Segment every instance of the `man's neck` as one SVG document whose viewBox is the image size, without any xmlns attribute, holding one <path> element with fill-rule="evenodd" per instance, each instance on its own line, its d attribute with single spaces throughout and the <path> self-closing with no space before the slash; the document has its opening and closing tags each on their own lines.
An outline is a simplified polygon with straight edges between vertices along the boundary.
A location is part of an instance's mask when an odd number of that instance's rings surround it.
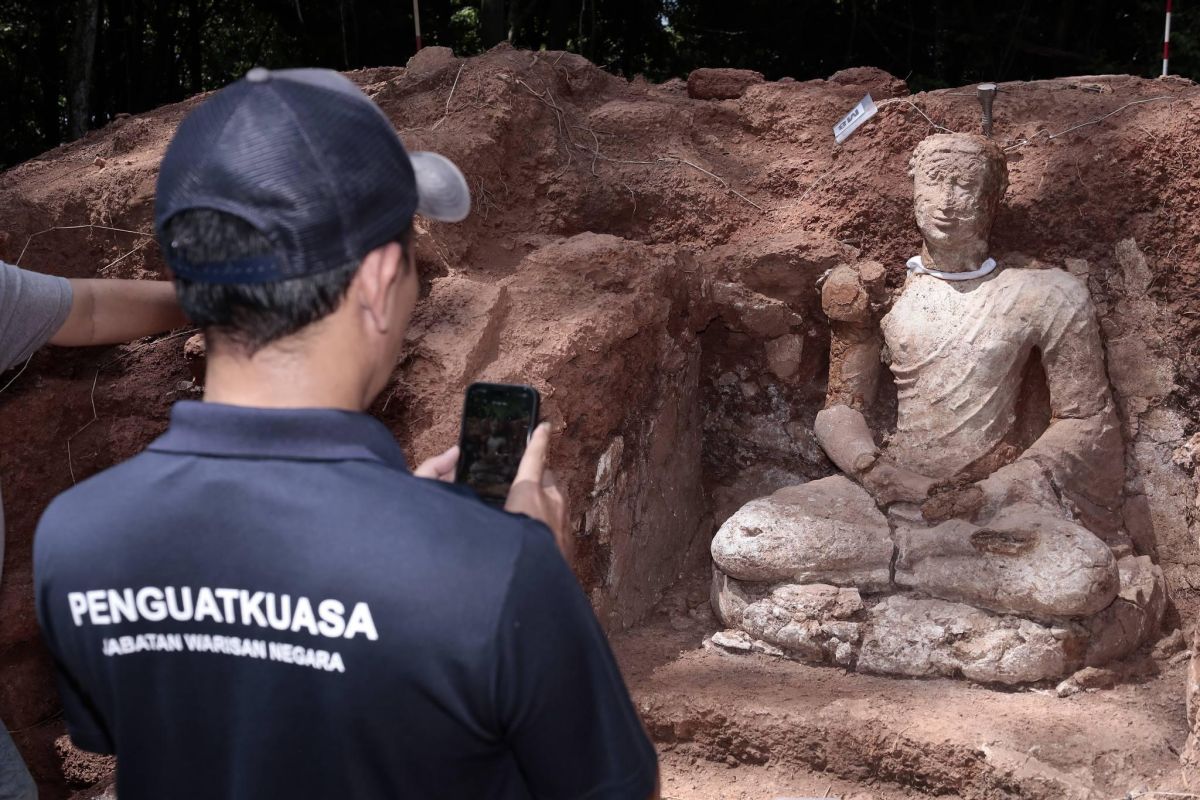
<svg viewBox="0 0 1200 800">
<path fill-rule="evenodd" d="M 330 358 L 321 353 L 302 348 L 283 348 L 271 345 L 249 356 L 235 348 L 228 346 L 215 353 L 210 350 L 206 366 L 205 401 L 233 405 L 264 408 L 329 408 L 359 412 L 365 409 L 370 399 L 361 365 L 353 358 Z"/>
</svg>

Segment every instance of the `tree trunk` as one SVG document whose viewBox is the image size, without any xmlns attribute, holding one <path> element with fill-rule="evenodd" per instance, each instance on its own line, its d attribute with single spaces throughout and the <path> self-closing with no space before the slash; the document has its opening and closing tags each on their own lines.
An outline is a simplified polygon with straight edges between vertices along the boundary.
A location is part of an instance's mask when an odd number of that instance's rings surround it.
<svg viewBox="0 0 1200 800">
<path fill-rule="evenodd" d="M 62 142 L 62 124 L 59 103 L 60 94 L 63 90 L 63 68 L 59 34 L 62 29 L 62 13 L 50 3 L 45 3 L 39 8 L 37 45 L 41 79 L 43 90 L 40 94 L 37 115 L 40 137 L 40 149 L 48 149 Z"/>
<path fill-rule="evenodd" d="M 573 5 L 566 0 L 549 0 L 547 42 L 549 50 L 566 50 L 568 39 L 573 27 Z"/>
<path fill-rule="evenodd" d="M 508 18 L 505 0 L 481 0 L 481 33 L 484 46 L 490 48 L 507 39 L 508 33 L 507 26 Z"/>
<path fill-rule="evenodd" d="M 128 23 L 125 30 L 126 42 L 124 50 L 126 91 L 128 99 L 126 107 L 122 111 L 134 113 L 152 108 L 153 104 L 148 98 L 146 90 L 147 82 L 150 77 L 144 67 L 143 38 L 145 25 L 143 0 L 131 0 L 131 5 Z"/>
<path fill-rule="evenodd" d="M 174 3 L 160 2 L 155 7 L 153 27 L 154 33 L 152 62 L 154 75 L 153 92 L 153 102 L 157 102 L 182 100 L 178 63 L 175 53 L 178 13 Z"/>
<path fill-rule="evenodd" d="M 506 37 L 509 42 L 517 41 L 521 29 L 529 15 L 534 9 L 536 5 L 536 0 L 509 0 L 508 7 L 508 23 Z M 533 45 L 537 47 L 537 41 Z"/>
<path fill-rule="evenodd" d="M 76 0 L 77 13 L 72 35 L 67 104 L 68 118 L 68 139 L 77 139 L 90 128 L 90 99 L 94 58 L 98 24 L 99 0 Z"/>
<path fill-rule="evenodd" d="M 202 71 L 203 65 L 202 29 L 203 25 L 202 15 L 199 0 L 188 0 L 187 7 L 188 28 L 185 43 L 186 62 L 188 74 L 188 91 L 192 94 L 196 94 L 202 91 L 204 87 Z M 299 4 L 297 3 L 297 13 L 299 16 Z"/>
</svg>

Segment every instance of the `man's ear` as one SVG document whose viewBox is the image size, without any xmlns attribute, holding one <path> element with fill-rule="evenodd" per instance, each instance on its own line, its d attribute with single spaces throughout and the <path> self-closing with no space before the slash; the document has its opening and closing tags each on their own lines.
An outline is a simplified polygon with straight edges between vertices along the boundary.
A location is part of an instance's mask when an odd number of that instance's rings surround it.
<svg viewBox="0 0 1200 800">
<path fill-rule="evenodd" d="M 370 251 L 364 258 L 354 281 L 353 291 L 359 307 L 378 333 L 387 333 L 391 324 L 392 307 L 395 301 L 394 287 L 405 267 L 400 260 L 405 256 L 399 244 L 392 242 Z"/>
</svg>

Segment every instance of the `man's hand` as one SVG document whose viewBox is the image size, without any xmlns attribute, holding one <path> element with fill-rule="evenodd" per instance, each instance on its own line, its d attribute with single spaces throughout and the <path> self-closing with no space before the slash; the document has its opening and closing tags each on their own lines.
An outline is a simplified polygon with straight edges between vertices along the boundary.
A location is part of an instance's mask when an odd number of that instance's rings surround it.
<svg viewBox="0 0 1200 800">
<path fill-rule="evenodd" d="M 560 550 L 569 565 L 574 565 L 574 540 L 568 528 L 568 511 L 566 503 L 555 482 L 553 474 L 545 465 L 550 436 L 550 423 L 543 422 L 535 430 L 526 448 L 505 504 L 505 510 L 514 513 L 524 514 L 547 525 L 553 533 Z"/>
<path fill-rule="evenodd" d="M 895 502 L 920 503 L 924 501 L 937 481 L 891 463 L 884 458 L 880 458 L 860 476 L 861 484 L 881 507 L 886 507 Z"/>
<path fill-rule="evenodd" d="M 459 447 L 455 445 L 438 455 L 425 460 L 412 472 L 415 476 L 423 478 L 448 482 L 454 482 L 456 465 L 459 457 Z"/>
</svg>

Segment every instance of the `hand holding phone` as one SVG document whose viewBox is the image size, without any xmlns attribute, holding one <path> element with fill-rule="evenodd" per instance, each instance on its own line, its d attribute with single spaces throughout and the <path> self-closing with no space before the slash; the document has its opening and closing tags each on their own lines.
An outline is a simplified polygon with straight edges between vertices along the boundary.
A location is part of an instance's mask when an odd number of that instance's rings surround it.
<svg viewBox="0 0 1200 800">
<path fill-rule="evenodd" d="M 442 453 L 424 460 L 413 472 L 414 476 L 428 479 L 453 483 L 460 449 L 457 444 Z"/>
<path fill-rule="evenodd" d="M 537 425 L 540 397 L 533 387 L 521 385 L 475 383 L 467 388 L 455 480 L 472 488 L 482 500 L 511 512 L 524 514 L 545 523 L 551 530 L 569 564 L 573 556 L 573 540 L 567 531 L 567 514 L 566 505 L 551 472 L 545 465 L 550 436 L 549 424 Z"/>
<path fill-rule="evenodd" d="M 543 422 L 534 431 L 526 448 L 517 474 L 512 484 L 504 508 L 511 513 L 521 513 L 545 523 L 551 530 L 562 554 L 569 565 L 574 566 L 574 540 L 568 527 L 569 513 L 566 502 L 557 485 L 552 471 L 544 466 L 550 438 L 550 424 Z"/>
<path fill-rule="evenodd" d="M 537 422 L 540 400 L 538 393 L 532 386 L 488 383 L 473 383 L 466 389 L 459 446 L 460 450 L 455 480 L 470 487 L 487 503 L 502 507 L 508 495 L 509 488 L 515 478 L 530 435 Z"/>
</svg>

